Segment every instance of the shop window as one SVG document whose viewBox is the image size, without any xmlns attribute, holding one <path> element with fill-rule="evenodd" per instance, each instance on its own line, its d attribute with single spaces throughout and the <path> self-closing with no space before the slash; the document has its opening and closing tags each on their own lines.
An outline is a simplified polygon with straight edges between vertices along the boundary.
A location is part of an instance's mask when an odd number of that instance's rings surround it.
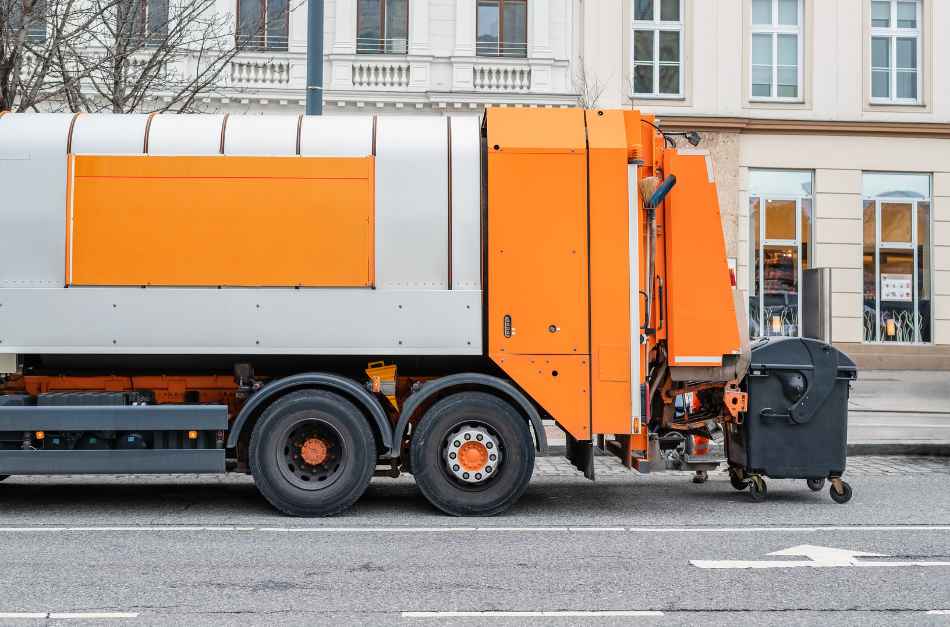
<svg viewBox="0 0 950 627">
<path fill-rule="evenodd" d="M 409 11 L 408 0 L 358 0 L 357 9 L 357 41 L 356 52 L 360 54 L 408 54 Z"/>
<path fill-rule="evenodd" d="M 931 280 L 931 226 L 930 175 L 864 173 L 864 308 L 864 342 L 913 343 L 928 343 L 932 341 L 931 322 L 932 287 Z"/>
<path fill-rule="evenodd" d="M 632 0 L 633 12 L 633 95 L 639 97 L 680 97 L 683 93 L 683 0 Z"/>
<path fill-rule="evenodd" d="M 750 333 L 753 337 L 782 336 L 799 336 L 801 332 L 801 288 L 803 273 L 811 264 L 813 202 L 812 197 L 812 173 L 799 171 L 753 170 L 750 174 L 750 273 L 751 281 L 749 301 Z"/>
</svg>

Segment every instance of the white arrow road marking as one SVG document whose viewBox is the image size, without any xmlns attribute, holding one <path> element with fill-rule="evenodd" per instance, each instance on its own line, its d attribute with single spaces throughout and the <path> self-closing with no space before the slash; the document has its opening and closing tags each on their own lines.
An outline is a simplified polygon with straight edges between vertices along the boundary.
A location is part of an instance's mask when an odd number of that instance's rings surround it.
<svg viewBox="0 0 950 627">
<path fill-rule="evenodd" d="M 690 560 L 691 565 L 704 569 L 749 569 L 794 568 L 808 567 L 813 568 L 858 567 L 950 567 L 950 561 L 885 561 L 859 560 L 860 557 L 888 557 L 881 554 L 809 545 L 799 545 L 767 554 L 777 556 L 805 557 L 807 560 Z"/>
</svg>

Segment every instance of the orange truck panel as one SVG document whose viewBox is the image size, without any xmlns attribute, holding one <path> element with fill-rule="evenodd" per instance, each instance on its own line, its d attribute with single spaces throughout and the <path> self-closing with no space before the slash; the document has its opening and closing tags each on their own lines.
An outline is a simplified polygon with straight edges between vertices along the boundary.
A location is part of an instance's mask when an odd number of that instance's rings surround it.
<svg viewBox="0 0 950 627">
<path fill-rule="evenodd" d="M 628 434 L 633 432 L 631 397 L 631 327 L 640 325 L 638 321 L 631 325 L 629 280 L 630 276 L 628 149 L 624 113 L 620 111 L 587 111 L 589 151 L 590 209 L 590 269 L 592 369 L 591 393 L 593 433 Z M 638 394 L 642 376 L 634 382 Z M 638 259 L 633 259 L 633 268 L 639 267 Z M 645 441 L 635 448 L 646 449 Z"/>
<path fill-rule="evenodd" d="M 217 156 L 185 157 L 80 155 L 71 157 L 68 210 L 67 284 L 72 285 L 138 286 L 365 287 L 373 285 L 374 217 L 374 158 L 246 157 Z"/>
<path fill-rule="evenodd" d="M 489 354 L 575 438 L 590 438 L 587 184 L 585 113 L 579 110 L 489 109 L 488 114 L 488 148 L 487 319 Z M 548 360 L 559 375 L 554 377 L 544 365 Z M 584 401 L 579 404 L 577 389 L 585 390 Z"/>
<path fill-rule="evenodd" d="M 722 356 L 740 353 L 741 347 L 723 234 L 717 194 L 708 157 L 703 154 L 677 154 L 670 151 L 666 153 L 665 170 L 676 174 L 677 182 L 666 202 L 665 225 L 669 359 L 671 366 L 722 366 Z"/>
<path fill-rule="evenodd" d="M 496 363 L 557 421 L 560 426 L 578 440 L 587 440 L 591 439 L 590 415 L 589 360 L 587 356 L 564 355 L 523 355 L 497 354 L 492 356 Z"/>
<path fill-rule="evenodd" d="M 566 117 L 563 110 L 554 110 L 551 121 L 538 110 L 490 110 L 489 115 L 490 143 L 488 161 L 488 237 L 489 351 L 522 354 L 584 354 L 588 352 L 586 160 L 583 149 L 579 153 L 574 146 L 578 131 L 583 138 L 583 114 L 579 110 Z M 531 147 L 518 142 L 509 150 L 505 134 L 498 127 L 516 129 L 514 140 L 535 137 L 530 131 L 535 125 L 548 129 L 543 153 L 530 153 Z M 563 136 L 565 149 L 555 153 L 550 136 Z M 510 319 L 510 333 L 506 332 L 505 319 Z"/>
</svg>

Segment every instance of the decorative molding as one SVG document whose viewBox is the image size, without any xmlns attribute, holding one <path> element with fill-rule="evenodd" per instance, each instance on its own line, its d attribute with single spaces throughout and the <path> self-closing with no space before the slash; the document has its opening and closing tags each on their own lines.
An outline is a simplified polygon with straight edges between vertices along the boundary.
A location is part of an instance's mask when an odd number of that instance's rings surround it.
<svg viewBox="0 0 950 627">
<path fill-rule="evenodd" d="M 713 132 L 726 132 L 772 134 L 868 135 L 903 137 L 917 137 L 946 139 L 950 137 L 950 123 L 885 122 L 840 121 L 769 119 L 737 117 L 691 116 L 668 115 L 659 117 L 663 128 L 671 130 L 693 130 Z"/>
<path fill-rule="evenodd" d="M 455 25 L 455 41 L 454 56 L 459 57 L 468 57 L 475 56 L 476 50 L 476 0 L 456 0 Z"/>
</svg>

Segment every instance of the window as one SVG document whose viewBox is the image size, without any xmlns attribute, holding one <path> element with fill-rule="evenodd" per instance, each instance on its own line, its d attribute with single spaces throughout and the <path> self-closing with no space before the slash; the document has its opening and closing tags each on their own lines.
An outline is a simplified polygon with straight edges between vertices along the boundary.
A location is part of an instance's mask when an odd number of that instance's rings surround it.
<svg viewBox="0 0 950 627">
<path fill-rule="evenodd" d="M 409 9 L 407 0 L 358 0 L 357 9 L 358 34 L 356 51 L 360 54 L 408 54 Z"/>
<path fill-rule="evenodd" d="M 168 35 L 168 19 L 169 11 L 168 0 L 123 0 L 117 4 L 118 33 L 135 45 L 159 45 Z"/>
<path fill-rule="evenodd" d="M 37 44 L 43 43 L 47 40 L 46 0 L 11 0 L 9 4 L 9 14 L 8 21 L 10 30 L 15 32 L 25 28 L 28 43 Z M 3 12 L 4 2 L 0 6 L 0 16 Z"/>
<path fill-rule="evenodd" d="M 880 103 L 915 104 L 920 103 L 921 81 L 920 63 L 921 55 L 921 2 L 917 0 L 871 0 L 871 18 L 870 43 L 871 101 Z"/>
<path fill-rule="evenodd" d="M 930 176 L 925 174 L 864 173 L 864 342 L 931 343 L 931 258 L 930 231 L 931 227 Z"/>
<path fill-rule="evenodd" d="M 477 31 L 476 52 L 478 56 L 491 56 L 523 58 L 527 56 L 527 0 L 477 0 Z"/>
<path fill-rule="evenodd" d="M 683 0 L 633 0 L 633 96 L 648 97 L 680 97 L 683 93 Z"/>
<path fill-rule="evenodd" d="M 812 173 L 799 171 L 753 170 L 750 174 L 750 263 L 750 334 L 754 337 L 777 336 L 799 336 L 801 332 L 800 313 L 802 275 L 811 263 L 812 225 Z"/>
<path fill-rule="evenodd" d="M 245 46 L 252 49 L 281 50 L 286 51 L 288 47 L 289 23 L 289 9 L 288 0 L 238 0 L 239 41 Z"/>
<path fill-rule="evenodd" d="M 751 84 L 750 95 L 753 100 L 788 100 L 797 101 L 802 99 L 803 49 L 802 27 L 803 21 L 803 0 L 751 0 Z"/>
</svg>

